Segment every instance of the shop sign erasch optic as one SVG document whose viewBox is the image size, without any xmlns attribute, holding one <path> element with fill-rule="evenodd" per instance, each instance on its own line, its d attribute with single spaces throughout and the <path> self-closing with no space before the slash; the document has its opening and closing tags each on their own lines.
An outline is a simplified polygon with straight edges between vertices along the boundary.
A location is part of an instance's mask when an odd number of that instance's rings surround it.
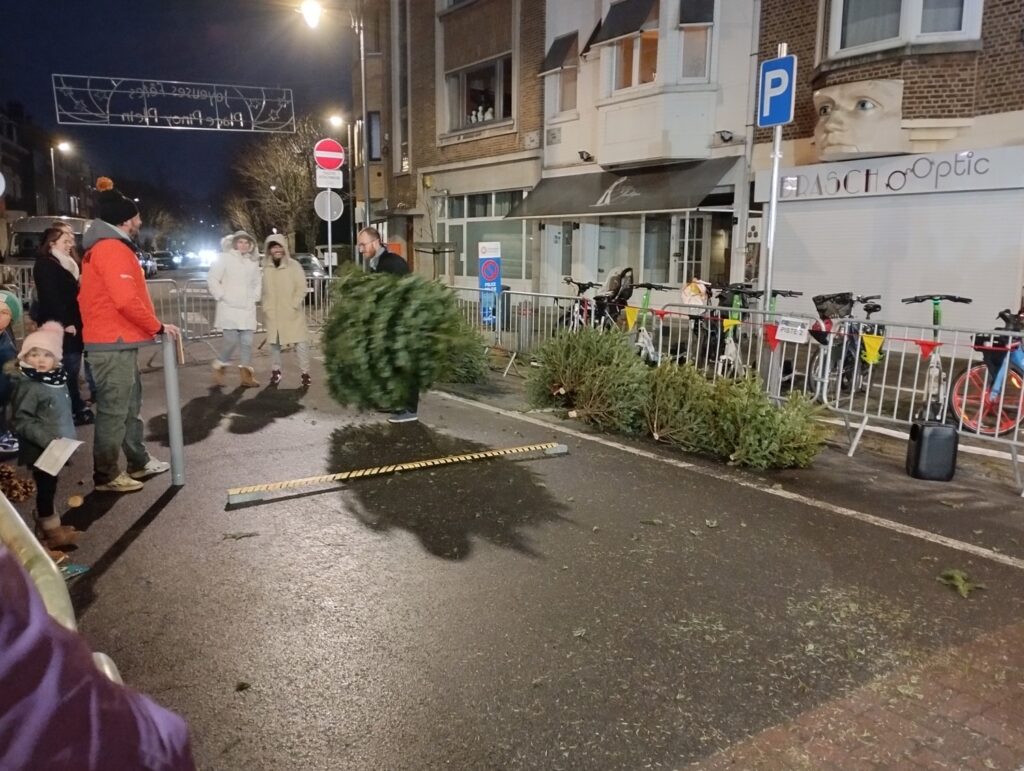
<svg viewBox="0 0 1024 771">
<path fill-rule="evenodd" d="M 52 80 L 57 119 L 59 124 L 255 132 L 295 132 L 295 121 L 292 89 L 57 74 L 52 74 Z"/>
<path fill-rule="evenodd" d="M 783 170 L 780 176 L 779 200 L 820 200 L 878 196 L 1024 188 L 1024 147 L 1002 147 L 920 155 L 907 155 L 842 162 L 817 164 Z M 756 175 L 755 200 L 764 201 L 769 199 L 771 176 L 766 170 Z"/>
</svg>

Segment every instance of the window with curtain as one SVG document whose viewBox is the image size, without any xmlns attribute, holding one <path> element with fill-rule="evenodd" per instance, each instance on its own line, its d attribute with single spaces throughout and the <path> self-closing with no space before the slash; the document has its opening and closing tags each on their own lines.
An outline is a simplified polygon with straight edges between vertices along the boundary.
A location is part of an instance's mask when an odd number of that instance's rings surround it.
<svg viewBox="0 0 1024 771">
<path fill-rule="evenodd" d="M 916 43 L 980 39 L 983 0 L 833 0 L 829 36 L 829 54 L 840 56 Z"/>
<path fill-rule="evenodd" d="M 614 90 L 620 90 L 648 83 L 652 83 L 656 80 L 659 37 L 659 3 L 655 2 L 637 34 L 625 37 L 615 43 L 615 73 L 613 81 Z"/>
<path fill-rule="evenodd" d="M 512 59 L 510 55 L 499 59 L 449 74 L 446 78 L 449 107 L 449 130 L 454 131 L 513 117 L 513 94 Z"/>
<path fill-rule="evenodd" d="M 680 13 L 680 30 L 682 53 L 682 77 L 686 80 L 707 81 L 710 77 L 710 70 L 712 31 L 714 22 L 714 0 L 681 0 Z"/>
</svg>

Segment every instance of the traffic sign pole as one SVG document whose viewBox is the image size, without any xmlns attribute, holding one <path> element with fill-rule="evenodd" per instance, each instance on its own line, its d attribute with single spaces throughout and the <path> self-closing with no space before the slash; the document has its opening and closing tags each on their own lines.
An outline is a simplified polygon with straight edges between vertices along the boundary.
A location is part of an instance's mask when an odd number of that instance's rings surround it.
<svg viewBox="0 0 1024 771">
<path fill-rule="evenodd" d="M 771 296 L 773 280 L 774 258 L 774 244 L 777 216 L 778 198 L 782 152 L 782 124 L 777 124 L 773 130 L 772 177 L 769 205 L 770 207 L 767 227 L 765 292 L 762 298 L 762 310 L 767 313 L 771 305 Z M 780 43 L 778 47 L 778 57 L 783 57 L 787 55 L 788 47 L 786 43 Z M 789 85 L 795 89 L 795 82 Z"/>
</svg>

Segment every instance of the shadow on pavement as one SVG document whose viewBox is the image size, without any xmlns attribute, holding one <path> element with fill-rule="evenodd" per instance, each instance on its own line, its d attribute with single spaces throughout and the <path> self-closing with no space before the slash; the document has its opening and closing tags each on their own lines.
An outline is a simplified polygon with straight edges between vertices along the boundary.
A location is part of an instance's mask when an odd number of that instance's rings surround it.
<svg viewBox="0 0 1024 771">
<path fill-rule="evenodd" d="M 181 413 L 184 444 L 189 445 L 204 441 L 241 400 L 245 390 L 240 387 L 226 393 L 222 387 L 210 387 L 207 395 L 194 398 L 182 407 Z M 148 422 L 146 441 L 159 441 L 162 446 L 169 447 L 167 413 L 152 417 Z"/>
<path fill-rule="evenodd" d="M 272 385 L 268 385 L 259 391 L 254 398 L 241 401 L 233 411 L 228 431 L 235 434 L 248 434 L 258 432 L 276 420 L 288 417 L 304 409 L 301 400 L 308 390 L 304 388 L 292 389 L 281 389 Z"/>
<path fill-rule="evenodd" d="M 415 535 L 428 552 L 443 559 L 462 560 L 471 554 L 473 537 L 532 556 L 537 556 L 523 530 L 563 519 L 562 513 L 569 508 L 555 499 L 538 479 L 536 474 L 523 464 L 507 460 L 489 460 L 399 473 L 355 482 L 346 488 L 360 504 L 354 515 L 369 529 L 384 532 L 399 528 Z M 387 423 L 340 428 L 332 434 L 328 474 L 358 468 L 436 458 L 491 449 L 484 445 L 440 434 L 418 423 L 393 426 Z"/>
<path fill-rule="evenodd" d="M 80 507 L 67 510 L 61 518 L 63 524 L 72 526 L 79 530 L 88 530 L 97 521 L 107 514 L 124 495 L 119 493 L 99 492 L 93 490 L 86 495 Z"/>
<path fill-rule="evenodd" d="M 182 488 L 171 486 L 117 539 L 91 567 L 89 571 L 68 588 L 77 615 L 80 616 L 95 600 L 95 584 L 105 573 L 125 552 L 173 499 Z M 107 509 L 121 496 L 114 494 L 93 494 L 90 498 L 100 495 L 105 499 L 110 499 Z M 69 517 L 64 517 L 65 523 L 70 524 Z M 76 522 L 75 527 L 81 527 Z"/>
</svg>

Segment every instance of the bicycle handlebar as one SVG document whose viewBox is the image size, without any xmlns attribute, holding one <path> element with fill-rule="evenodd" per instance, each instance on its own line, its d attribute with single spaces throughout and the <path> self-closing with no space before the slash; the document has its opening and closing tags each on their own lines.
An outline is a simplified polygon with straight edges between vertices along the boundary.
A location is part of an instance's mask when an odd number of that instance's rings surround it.
<svg viewBox="0 0 1024 771">
<path fill-rule="evenodd" d="M 569 277 L 563 277 L 563 282 L 577 287 L 581 293 L 600 285 L 593 282 L 579 282 Z"/>
<path fill-rule="evenodd" d="M 862 304 L 876 300 L 880 300 L 882 296 L 880 295 L 869 295 L 865 296 L 855 296 L 855 302 Z"/>
<path fill-rule="evenodd" d="M 734 288 L 732 291 L 755 299 L 763 297 L 765 290 L 761 289 L 745 288 L 746 289 Z M 772 289 L 772 297 L 798 297 L 803 295 L 803 292 L 792 290 Z"/>
<path fill-rule="evenodd" d="M 671 287 L 659 284 L 645 282 L 643 283 L 635 283 L 632 285 L 634 288 L 667 291 L 678 291 L 679 287 Z"/>
<path fill-rule="evenodd" d="M 937 302 L 947 300 L 952 302 L 963 303 L 967 304 L 972 303 L 972 299 L 960 296 L 941 294 L 934 294 L 932 295 L 920 295 L 906 298 L 902 298 L 901 302 L 908 304 L 919 303 L 928 301 Z"/>
</svg>

